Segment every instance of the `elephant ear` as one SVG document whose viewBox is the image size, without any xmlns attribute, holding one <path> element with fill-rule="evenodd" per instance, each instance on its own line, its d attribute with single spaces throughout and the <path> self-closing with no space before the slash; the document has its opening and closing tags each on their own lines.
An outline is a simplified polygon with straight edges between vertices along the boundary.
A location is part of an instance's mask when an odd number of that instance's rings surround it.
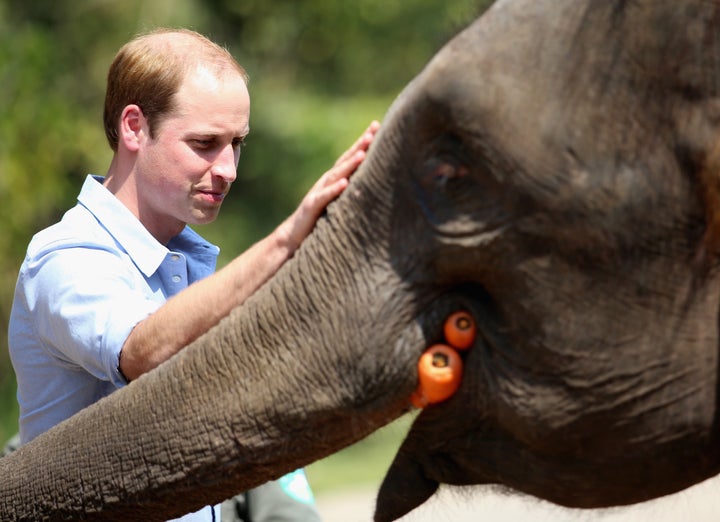
<svg viewBox="0 0 720 522">
<path fill-rule="evenodd" d="M 409 447 L 412 437 L 408 437 L 400 448 L 383 481 L 378 494 L 374 518 L 374 522 L 391 522 L 398 519 L 426 501 L 435 493 L 439 486 L 438 482 L 426 476 L 420 463 L 412 457 L 413 453 Z"/>
</svg>

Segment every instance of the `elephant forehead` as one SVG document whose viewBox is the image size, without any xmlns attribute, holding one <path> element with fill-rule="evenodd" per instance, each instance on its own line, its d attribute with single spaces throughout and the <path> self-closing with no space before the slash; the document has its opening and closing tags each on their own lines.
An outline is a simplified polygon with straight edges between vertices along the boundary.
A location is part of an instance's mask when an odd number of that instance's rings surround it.
<svg viewBox="0 0 720 522">
<path fill-rule="evenodd" d="M 631 46 L 607 19 L 600 19 L 599 28 L 587 25 L 587 7 L 562 4 L 567 16 L 553 17 L 528 6 L 534 13 L 533 24 L 525 23 L 527 12 L 517 25 L 507 24 L 505 18 L 517 13 L 509 7 L 492 10 L 439 53 L 413 85 L 414 96 L 408 99 L 419 135 L 429 138 L 446 132 L 458 136 L 470 162 L 483 169 L 483 162 L 496 164 L 486 171 L 523 203 L 517 214 L 527 214 L 529 201 L 535 214 L 544 218 L 530 221 L 526 230 L 555 237 L 578 238 L 585 235 L 571 230 L 592 224 L 600 236 L 627 236 L 628 223 L 657 222 L 657 226 L 631 229 L 636 239 L 643 234 L 664 234 L 679 221 L 695 220 L 702 215 L 694 179 L 682 175 L 674 147 L 675 128 L 666 116 L 670 107 L 679 104 L 665 87 L 656 84 L 646 67 L 662 63 L 647 56 L 642 63 L 635 59 L 638 53 L 660 53 L 655 47 L 639 37 Z M 502 173 L 496 165 L 503 162 L 510 168 Z M 653 208 L 664 208 L 663 213 L 653 212 Z"/>
<path fill-rule="evenodd" d="M 698 53 L 668 53 L 666 40 L 660 39 L 653 28 L 636 29 L 643 9 L 613 8 L 610 2 L 599 7 L 581 2 L 499 2 L 484 16 L 458 36 L 435 57 L 424 71 L 421 90 L 429 100 L 447 108 L 450 120 L 460 123 L 469 131 L 485 132 L 491 127 L 493 135 L 509 142 L 521 143 L 526 157 L 546 159 L 556 145 L 561 153 L 569 143 L 585 155 L 606 156 L 614 147 L 635 148 L 662 132 L 661 122 L 667 119 L 670 78 L 668 62 L 683 66 L 690 82 L 697 69 L 684 63 L 703 61 Z"/>
</svg>

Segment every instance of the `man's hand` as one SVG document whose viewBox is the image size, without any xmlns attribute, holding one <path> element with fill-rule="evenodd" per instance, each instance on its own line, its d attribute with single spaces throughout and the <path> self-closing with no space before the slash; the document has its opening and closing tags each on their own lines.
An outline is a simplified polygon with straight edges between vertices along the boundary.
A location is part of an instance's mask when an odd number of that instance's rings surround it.
<svg viewBox="0 0 720 522">
<path fill-rule="evenodd" d="M 347 186 L 351 175 L 365 158 L 367 151 L 373 140 L 380 126 L 379 122 L 373 121 L 367 129 L 347 151 L 342 154 L 333 167 L 320 177 L 303 199 L 297 209 L 278 228 L 277 232 L 281 234 L 291 254 L 296 250 L 313 229 L 316 222 L 328 204 L 340 195 Z"/>
</svg>

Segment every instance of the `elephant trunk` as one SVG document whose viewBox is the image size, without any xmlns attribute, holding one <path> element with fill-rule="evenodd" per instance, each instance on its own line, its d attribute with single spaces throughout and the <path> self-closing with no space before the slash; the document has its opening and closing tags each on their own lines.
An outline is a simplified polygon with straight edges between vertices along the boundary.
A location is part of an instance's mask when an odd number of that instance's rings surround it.
<svg viewBox="0 0 720 522">
<path fill-rule="evenodd" d="M 373 151 L 343 196 L 331 206 L 313 234 L 276 277 L 213 329 L 160 367 L 82 411 L 0 461 L 0 520 L 38 520 L 43 519 L 164 520 L 213 504 L 328 455 L 360 439 L 402 414 L 409 406 L 408 398 L 415 384 L 414 363 L 423 344 L 422 333 L 413 321 L 411 302 L 387 258 L 389 199 L 381 193 L 388 188 L 374 185 L 372 173 L 382 152 Z M 381 131 L 375 149 L 383 142 Z"/>
</svg>

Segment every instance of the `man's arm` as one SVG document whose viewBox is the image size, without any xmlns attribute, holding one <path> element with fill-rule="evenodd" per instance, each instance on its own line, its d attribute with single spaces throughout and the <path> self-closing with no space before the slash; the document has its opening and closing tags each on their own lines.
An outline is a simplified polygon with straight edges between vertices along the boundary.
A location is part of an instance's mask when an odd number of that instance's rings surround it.
<svg viewBox="0 0 720 522">
<path fill-rule="evenodd" d="M 125 342 L 120 354 L 119 369 L 129 381 L 154 368 L 214 326 L 234 308 L 242 303 L 278 271 L 280 267 L 289 259 L 312 230 L 317 220 L 327 205 L 347 187 L 349 177 L 363 160 L 379 126 L 378 122 L 373 122 L 363 134 L 314 185 L 294 212 L 269 235 L 255 244 L 212 276 L 197 282 L 171 298 L 155 312 L 136 325 Z"/>
</svg>

